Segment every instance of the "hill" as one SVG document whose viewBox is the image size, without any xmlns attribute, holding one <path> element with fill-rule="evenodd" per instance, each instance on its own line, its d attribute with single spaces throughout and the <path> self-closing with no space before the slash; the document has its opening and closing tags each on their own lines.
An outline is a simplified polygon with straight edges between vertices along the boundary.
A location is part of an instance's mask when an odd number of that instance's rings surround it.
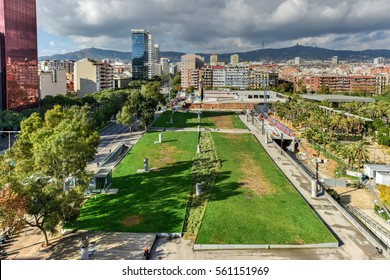
<svg viewBox="0 0 390 280">
<path fill-rule="evenodd" d="M 357 61 L 371 61 L 377 57 L 383 57 L 390 60 L 390 50 L 366 50 L 362 51 L 340 50 L 334 50 L 309 46 L 296 45 L 288 48 L 272 49 L 273 48 L 257 50 L 245 52 L 238 52 L 241 61 L 257 61 L 261 60 L 277 62 L 289 60 L 299 57 L 308 60 L 329 60 L 334 56 L 338 56 L 340 60 L 344 60 L 352 62 Z M 51 56 L 44 56 L 39 58 L 40 61 L 47 60 L 74 60 L 76 61 L 86 57 L 92 58 L 100 61 L 104 59 L 119 60 L 127 62 L 131 62 L 131 52 L 123 52 L 111 50 L 106 50 L 94 48 L 91 48 L 65 54 L 59 54 Z M 183 54 L 185 53 L 169 51 L 170 52 L 161 52 L 159 56 L 170 58 L 172 62 L 178 62 Z M 223 54 L 218 54 L 218 61 L 229 62 L 230 60 L 230 56 L 234 53 L 227 53 Z M 198 54 L 205 57 L 206 62 L 208 62 L 210 54 L 204 53 Z"/>
</svg>

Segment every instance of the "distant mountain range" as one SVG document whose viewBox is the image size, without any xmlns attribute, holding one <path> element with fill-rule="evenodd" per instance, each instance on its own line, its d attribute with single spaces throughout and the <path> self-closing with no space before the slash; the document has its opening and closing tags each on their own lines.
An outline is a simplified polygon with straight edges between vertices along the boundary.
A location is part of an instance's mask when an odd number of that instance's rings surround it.
<svg viewBox="0 0 390 280">
<path fill-rule="evenodd" d="M 236 52 L 239 56 L 240 61 L 264 61 L 277 62 L 289 60 L 299 57 L 306 60 L 329 60 L 334 56 L 338 56 L 339 60 L 354 61 L 371 61 L 377 57 L 383 57 L 390 60 L 390 50 L 367 50 L 361 51 L 339 50 L 333 50 L 316 47 L 297 45 L 292 47 L 276 49 L 262 49 L 245 52 Z M 88 57 L 99 61 L 105 59 L 114 60 L 119 60 L 127 62 L 131 61 L 131 52 L 123 52 L 110 50 L 106 50 L 94 48 L 91 48 L 65 54 L 59 54 L 51 56 L 38 57 L 40 61 L 49 60 L 74 60 L 76 61 Z M 185 53 L 169 51 L 171 52 L 160 52 L 160 56 L 170 58 L 172 62 L 180 61 L 181 57 Z M 218 54 L 218 61 L 226 62 L 230 62 L 230 56 L 235 53 L 227 53 L 225 54 Z M 209 60 L 210 54 L 204 54 L 200 53 L 199 55 L 204 56 L 207 63 Z"/>
</svg>

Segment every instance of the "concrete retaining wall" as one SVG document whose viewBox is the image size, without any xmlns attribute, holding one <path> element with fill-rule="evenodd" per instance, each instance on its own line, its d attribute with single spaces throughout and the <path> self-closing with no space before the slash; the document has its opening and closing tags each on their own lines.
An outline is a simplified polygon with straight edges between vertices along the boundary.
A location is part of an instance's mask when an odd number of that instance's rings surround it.
<svg viewBox="0 0 390 280">
<path fill-rule="evenodd" d="M 243 244 L 230 244 L 232 245 L 226 244 L 194 244 L 193 249 L 194 251 L 209 250 L 237 250 L 260 249 L 304 249 L 327 248 L 338 248 L 339 246 L 338 242 L 334 242 L 332 243 L 310 244 L 299 245 L 291 244 L 289 245 L 271 244 L 247 245 Z"/>
</svg>

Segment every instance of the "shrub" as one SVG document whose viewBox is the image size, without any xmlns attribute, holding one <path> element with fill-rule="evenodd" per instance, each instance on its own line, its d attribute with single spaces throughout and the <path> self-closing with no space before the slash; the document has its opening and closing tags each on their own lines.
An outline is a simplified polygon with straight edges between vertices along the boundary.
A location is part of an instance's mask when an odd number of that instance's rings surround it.
<svg viewBox="0 0 390 280">
<path fill-rule="evenodd" d="M 340 195 L 333 189 L 327 189 L 327 193 L 332 196 L 333 199 L 339 203 L 340 201 Z"/>
</svg>

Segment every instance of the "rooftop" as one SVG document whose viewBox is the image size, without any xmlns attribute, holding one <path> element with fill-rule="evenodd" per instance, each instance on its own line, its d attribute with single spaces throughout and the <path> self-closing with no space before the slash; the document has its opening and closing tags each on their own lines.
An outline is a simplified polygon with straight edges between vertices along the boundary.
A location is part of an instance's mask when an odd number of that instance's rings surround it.
<svg viewBox="0 0 390 280">
<path fill-rule="evenodd" d="M 361 97 L 352 96 L 340 95 L 336 95 L 316 94 L 302 94 L 299 96 L 303 98 L 309 100 L 323 102 L 321 101 L 327 100 L 330 102 L 334 103 L 347 102 L 355 102 L 374 103 L 376 99 L 371 98 Z"/>
</svg>

